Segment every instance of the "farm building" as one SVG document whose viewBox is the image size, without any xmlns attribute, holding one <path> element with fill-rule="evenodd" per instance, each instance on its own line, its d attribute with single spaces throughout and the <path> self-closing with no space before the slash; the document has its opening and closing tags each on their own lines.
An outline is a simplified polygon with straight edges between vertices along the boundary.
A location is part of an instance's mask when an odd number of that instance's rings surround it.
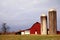
<svg viewBox="0 0 60 40">
<path fill-rule="evenodd" d="M 41 34 L 41 24 L 38 22 L 37 22 L 33 24 L 32 27 L 24 30 L 20 30 L 17 32 L 10 32 L 5 34 L 12 34 L 17 35 L 17 34 L 21 35 L 30 34 Z M 2 33 L 0 33 L 0 34 L 4 34 Z"/>
<path fill-rule="evenodd" d="M 33 24 L 31 28 L 23 30 L 21 30 L 15 33 L 16 34 L 22 35 L 31 34 L 40 34 L 41 36 L 41 24 L 38 22 L 37 22 Z M 49 34 L 49 29 L 47 29 L 47 34 Z M 57 34 L 60 34 L 60 31 L 57 31 Z"/>
<path fill-rule="evenodd" d="M 37 22 L 34 24 L 33 25 L 30 29 L 30 34 L 41 34 L 41 24 L 38 22 Z"/>
<path fill-rule="evenodd" d="M 18 32 L 16 33 L 19 34 L 21 33 L 21 35 L 28 34 L 41 34 L 41 26 L 39 22 L 37 22 L 33 24 L 31 28 L 25 30 L 21 30 Z"/>
<path fill-rule="evenodd" d="M 45 35 L 50 34 L 48 35 L 60 34 L 60 31 L 57 31 L 57 13 L 55 9 L 50 9 L 48 12 L 48 16 L 44 14 L 42 14 L 40 18 L 41 18 L 41 23 L 37 22 L 32 25 L 32 27 L 24 30 L 19 30 L 18 32 L 6 33 L 7 34 L 18 34 L 22 35 L 29 34 L 36 34 Z M 50 22 L 48 23 L 49 25 L 48 27 L 47 25 L 47 20 Z M 4 34 L 2 33 L 0 33 L 0 34 Z M 48 28 L 49 26 L 49 30 Z M 48 17 L 49 17 L 49 18 L 48 19 Z"/>
</svg>

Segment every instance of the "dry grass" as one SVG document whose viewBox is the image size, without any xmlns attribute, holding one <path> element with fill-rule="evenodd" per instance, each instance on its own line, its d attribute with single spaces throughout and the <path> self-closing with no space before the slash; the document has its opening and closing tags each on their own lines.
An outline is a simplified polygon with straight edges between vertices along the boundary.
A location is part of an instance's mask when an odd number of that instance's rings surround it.
<svg viewBox="0 0 60 40">
<path fill-rule="evenodd" d="M 0 40 L 60 40 L 60 35 L 0 35 Z"/>
</svg>

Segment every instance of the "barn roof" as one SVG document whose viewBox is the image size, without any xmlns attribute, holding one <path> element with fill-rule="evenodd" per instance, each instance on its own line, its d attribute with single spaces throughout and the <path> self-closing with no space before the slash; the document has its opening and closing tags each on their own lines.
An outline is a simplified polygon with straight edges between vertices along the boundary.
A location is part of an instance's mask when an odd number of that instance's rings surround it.
<svg viewBox="0 0 60 40">
<path fill-rule="evenodd" d="M 30 29 L 37 24 L 41 24 L 39 22 L 35 22 L 37 23 L 34 23 Z"/>
<path fill-rule="evenodd" d="M 20 30 L 17 32 L 23 32 L 27 30 L 30 30 L 34 25 L 39 24 L 41 23 L 37 22 L 33 24 L 32 27 L 24 30 Z"/>
</svg>

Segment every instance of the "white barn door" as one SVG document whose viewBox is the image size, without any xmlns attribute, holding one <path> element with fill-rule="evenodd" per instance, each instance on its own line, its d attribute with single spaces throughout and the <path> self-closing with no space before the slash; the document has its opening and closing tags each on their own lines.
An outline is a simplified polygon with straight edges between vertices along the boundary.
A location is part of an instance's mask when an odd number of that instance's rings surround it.
<svg viewBox="0 0 60 40">
<path fill-rule="evenodd" d="M 35 34 L 37 34 L 37 31 L 35 31 Z"/>
</svg>

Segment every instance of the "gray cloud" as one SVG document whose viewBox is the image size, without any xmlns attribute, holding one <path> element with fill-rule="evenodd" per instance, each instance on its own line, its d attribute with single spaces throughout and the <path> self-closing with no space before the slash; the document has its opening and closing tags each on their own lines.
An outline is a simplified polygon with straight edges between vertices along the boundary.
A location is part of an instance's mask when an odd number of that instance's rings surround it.
<svg viewBox="0 0 60 40">
<path fill-rule="evenodd" d="M 59 11 L 60 9 L 59 7 L 60 7 L 59 3 L 60 4 L 60 0 L 0 0 L 0 21 L 2 23 L 4 22 L 8 23 L 8 26 L 9 24 L 13 26 L 16 27 L 16 26 L 20 26 L 21 28 L 26 27 L 26 28 L 31 27 L 33 23 L 37 22 L 38 21 L 39 22 L 40 21 L 40 17 L 42 13 L 46 13 L 47 15 L 48 11 L 50 8 L 54 8 L 57 9 L 58 13 L 57 15 L 58 15 L 58 25 L 59 25 L 60 21 L 59 21 L 60 19 L 59 18 L 60 17 L 60 14 L 59 14 L 60 12 Z M 13 25 L 16 25 L 16 26 Z M 59 26 L 58 27 L 59 27 Z M 59 29 L 59 28 L 58 29 Z"/>
</svg>

